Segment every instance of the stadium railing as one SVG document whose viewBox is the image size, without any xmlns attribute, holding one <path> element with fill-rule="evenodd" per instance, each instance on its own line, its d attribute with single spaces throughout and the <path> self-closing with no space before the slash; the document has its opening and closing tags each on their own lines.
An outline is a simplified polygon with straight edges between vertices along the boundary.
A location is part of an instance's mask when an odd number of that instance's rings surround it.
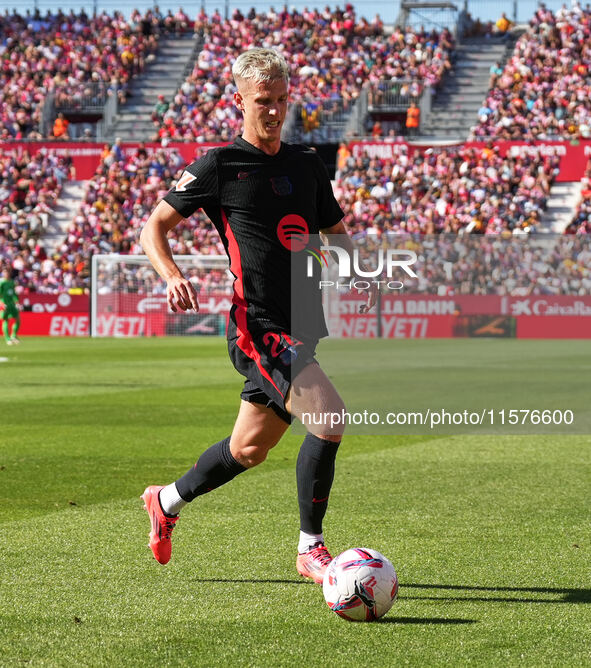
<svg viewBox="0 0 591 668">
<path fill-rule="evenodd" d="M 424 97 L 428 97 L 430 106 L 430 95 L 427 94 L 427 88 L 421 83 L 410 80 L 394 80 L 387 78 L 375 83 L 370 84 L 368 92 L 369 97 L 368 102 L 368 112 L 377 111 L 383 112 L 394 111 L 405 111 L 409 106 L 411 102 L 419 104 Z M 411 95 L 410 90 L 419 84 L 421 91 L 419 95 Z"/>
</svg>

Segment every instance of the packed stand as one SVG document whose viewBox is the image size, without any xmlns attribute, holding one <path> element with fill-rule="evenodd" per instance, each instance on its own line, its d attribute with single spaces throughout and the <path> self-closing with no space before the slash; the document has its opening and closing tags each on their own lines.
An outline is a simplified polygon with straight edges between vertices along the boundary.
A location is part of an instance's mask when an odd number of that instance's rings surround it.
<svg viewBox="0 0 591 668">
<path fill-rule="evenodd" d="M 466 294 L 523 296 L 530 295 L 591 295 L 591 243 L 586 236 L 570 237 L 562 235 L 546 235 L 534 245 L 525 237 L 497 235 L 455 235 L 439 234 L 434 237 L 421 235 L 403 235 L 398 237 L 394 247 L 415 251 L 419 260 L 413 267 L 419 279 L 404 277 L 405 292 L 434 294 L 449 296 Z"/>
<path fill-rule="evenodd" d="M 33 156 L 26 150 L 3 151 L 0 157 L 0 264 L 19 272 L 18 285 L 19 289 L 43 290 L 46 285 L 58 287 L 64 284 L 63 263 L 49 258 L 40 239 L 56 206 L 64 182 L 72 177 L 71 157 L 55 156 L 42 149 Z"/>
<path fill-rule="evenodd" d="M 179 178 L 186 163 L 176 149 L 149 152 L 143 145 L 127 154 L 122 148 L 120 139 L 111 146 L 106 144 L 95 176 L 87 183 L 83 200 L 62 244 L 58 249 L 58 254 L 67 260 L 77 256 L 84 258 L 84 267 L 80 268 L 83 277 L 88 277 L 90 256 L 94 253 L 110 253 L 137 254 L 142 252 L 139 242 L 139 231 L 159 201 L 171 188 L 174 180 Z M 201 254 L 224 254 L 224 249 L 217 233 L 201 211 L 194 216 L 180 223 L 171 234 L 169 239 L 173 253 L 178 255 Z"/>
<path fill-rule="evenodd" d="M 404 278 L 405 293 L 434 294 L 449 296 L 466 294 L 523 296 L 530 295 L 591 295 L 591 237 L 545 236 L 541 243 L 531 244 L 527 238 L 510 235 L 459 235 L 439 234 L 435 236 L 400 234 L 390 241 L 391 247 L 414 251 L 419 259 L 413 267 L 419 279 Z M 127 293 L 165 295 L 165 286 L 151 266 L 122 265 L 117 273 L 99 264 L 99 294 Z M 210 291 L 231 295 L 233 278 L 227 270 L 207 270 L 182 267 L 200 295 Z M 362 256 L 368 267 L 375 267 L 375 252 L 382 244 L 378 240 L 367 254 L 362 251 L 371 245 L 366 238 L 360 246 Z M 389 279 L 383 275 L 384 283 Z"/>
<path fill-rule="evenodd" d="M 461 233 L 500 234 L 509 232 L 514 234 L 535 232 L 559 165 L 559 157 L 527 155 L 501 157 L 498 148 L 489 143 L 484 148 L 432 149 L 411 153 L 405 144 L 392 144 L 392 159 L 371 158 L 365 153 L 359 158 L 341 151 L 338 159 L 335 188 L 335 194 L 346 213 L 345 222 L 356 238 L 372 235 L 379 238 L 406 232 L 416 234 Z"/>
<path fill-rule="evenodd" d="M 143 69 L 146 59 L 157 49 L 157 34 L 134 12 L 135 19 L 128 23 L 119 11 L 110 16 L 104 12 L 90 19 L 82 10 L 79 14 L 48 11 L 44 17 L 37 9 L 32 15 L 28 12 L 23 16 L 16 13 L 0 15 L 0 140 L 15 139 L 42 139 L 42 119 L 43 107 L 48 94 L 54 92 L 56 107 L 76 107 L 85 98 L 99 97 L 103 94 L 117 94 L 121 102 L 125 100 L 131 78 Z M 60 124 L 57 138 L 69 138 L 67 124 Z M 53 128 L 49 128 L 48 137 L 53 137 Z"/>
<path fill-rule="evenodd" d="M 379 15 L 372 22 L 357 18 L 352 5 L 346 5 L 345 9 L 289 11 L 285 8 L 279 12 L 272 10 L 258 15 L 253 8 L 245 17 L 237 8 L 229 20 L 223 19 L 217 10 L 209 17 L 202 9 L 195 23 L 195 31 L 204 35 L 204 45 L 193 70 L 171 101 L 160 100 L 153 113 L 154 130 L 153 141 L 168 138 L 202 141 L 231 140 L 242 128 L 242 117 L 233 104 L 234 86 L 230 67 L 240 52 L 253 45 L 275 48 L 285 56 L 291 69 L 290 92 L 292 102 L 302 104 L 307 116 L 314 113 L 313 106 L 331 111 L 330 102 L 335 101 L 346 110 L 351 107 L 367 82 L 373 85 L 385 78 L 395 81 L 399 79 L 414 79 L 420 82 L 418 94 L 422 86 L 436 86 L 445 72 L 451 68 L 450 55 L 454 43 L 451 33 L 445 29 L 440 33 L 396 28 L 392 34 L 385 34 Z"/>
<path fill-rule="evenodd" d="M 512 56 L 503 69 L 497 64 L 491 71 L 491 88 L 478 113 L 479 122 L 472 130 L 471 137 L 475 139 L 492 138 L 499 140 L 523 140 L 561 138 L 591 138 L 591 81 L 589 70 L 591 63 L 591 7 L 587 4 L 584 10 L 576 0 L 570 9 L 565 5 L 554 14 L 541 4 L 530 23 L 530 29 L 518 39 Z"/>
</svg>

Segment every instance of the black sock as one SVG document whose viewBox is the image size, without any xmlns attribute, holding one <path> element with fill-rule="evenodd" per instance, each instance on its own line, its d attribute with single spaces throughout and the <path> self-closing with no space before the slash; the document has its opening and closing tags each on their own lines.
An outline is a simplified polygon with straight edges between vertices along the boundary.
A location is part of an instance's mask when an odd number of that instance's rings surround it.
<svg viewBox="0 0 591 668">
<path fill-rule="evenodd" d="M 296 470 L 301 530 L 308 533 L 317 534 L 322 533 L 322 522 L 327 509 L 328 499 L 334 476 L 336 454 L 340 443 L 328 441 L 308 433 L 303 442 L 298 455 Z"/>
<path fill-rule="evenodd" d="M 229 437 L 213 445 L 202 453 L 194 467 L 175 482 L 180 496 L 188 503 L 198 496 L 206 493 L 228 482 L 240 473 L 246 470 L 232 455 L 230 451 L 230 437 Z"/>
</svg>

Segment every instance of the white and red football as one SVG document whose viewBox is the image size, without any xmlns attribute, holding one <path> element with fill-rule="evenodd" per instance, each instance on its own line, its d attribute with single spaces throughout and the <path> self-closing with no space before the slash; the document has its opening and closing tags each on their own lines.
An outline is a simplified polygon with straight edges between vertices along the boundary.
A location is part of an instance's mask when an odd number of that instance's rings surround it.
<svg viewBox="0 0 591 668">
<path fill-rule="evenodd" d="M 372 621 L 380 618 L 389 611 L 396 599 L 398 592 L 398 578 L 392 563 L 378 551 L 366 548 L 351 548 L 340 554 L 330 564 L 323 579 L 323 593 L 328 606 L 339 616 L 352 621 Z"/>
</svg>

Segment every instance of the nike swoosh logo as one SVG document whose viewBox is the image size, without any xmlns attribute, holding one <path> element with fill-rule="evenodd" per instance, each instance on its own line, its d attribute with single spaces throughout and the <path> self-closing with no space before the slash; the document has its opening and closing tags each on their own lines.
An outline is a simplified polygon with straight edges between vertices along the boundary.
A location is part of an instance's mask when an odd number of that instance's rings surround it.
<svg viewBox="0 0 591 668">
<path fill-rule="evenodd" d="M 249 172 L 245 171 L 242 171 L 238 172 L 237 176 L 238 180 L 244 180 L 255 174 L 261 170 L 253 170 Z"/>
</svg>

